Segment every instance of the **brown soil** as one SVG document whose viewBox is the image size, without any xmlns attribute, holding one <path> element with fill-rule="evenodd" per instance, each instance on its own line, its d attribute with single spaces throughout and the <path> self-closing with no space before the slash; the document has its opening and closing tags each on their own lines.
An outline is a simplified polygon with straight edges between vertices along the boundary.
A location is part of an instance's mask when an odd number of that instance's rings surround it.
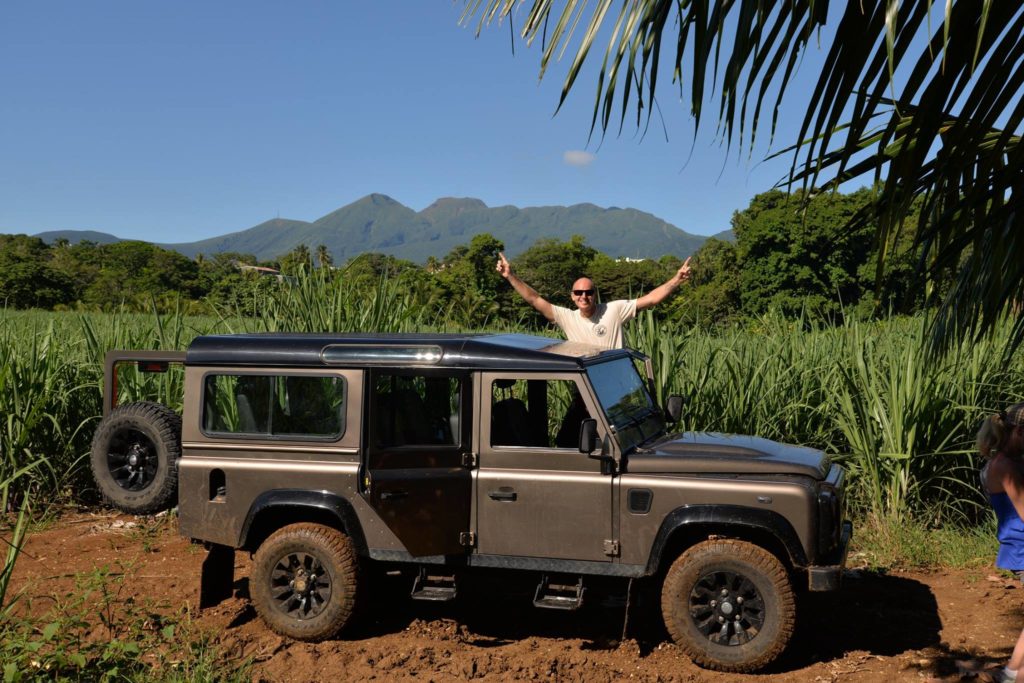
<svg viewBox="0 0 1024 683">
<path fill-rule="evenodd" d="M 478 587 L 448 604 L 407 600 L 409 584 L 397 577 L 383 577 L 357 628 L 342 639 L 316 644 L 287 641 L 269 631 L 255 614 L 248 600 L 249 555 L 236 554 L 235 597 L 216 607 L 198 612 L 199 570 L 206 552 L 177 535 L 173 519 L 157 520 L 99 513 L 69 516 L 49 528 L 32 534 L 16 569 L 12 590 L 27 589 L 21 607 L 41 615 L 56 596 L 74 589 L 76 576 L 102 567 L 125 572 L 124 590 L 138 603 L 150 601 L 168 615 L 191 609 L 199 626 L 210 631 L 228 655 L 253 662 L 254 680 L 284 681 L 343 680 L 389 680 L 450 681 L 466 679 L 588 681 L 757 681 L 765 683 L 819 681 L 924 681 L 991 680 L 991 670 L 1005 662 L 1024 621 L 1024 588 L 989 568 L 882 574 L 855 570 L 848 572 L 840 593 L 807 595 L 802 604 L 798 628 L 791 647 L 769 671 L 752 677 L 710 672 L 694 666 L 668 639 L 648 601 L 634 600 L 624 640 L 625 596 L 597 598 L 576 613 L 534 609 L 527 594 Z"/>
</svg>

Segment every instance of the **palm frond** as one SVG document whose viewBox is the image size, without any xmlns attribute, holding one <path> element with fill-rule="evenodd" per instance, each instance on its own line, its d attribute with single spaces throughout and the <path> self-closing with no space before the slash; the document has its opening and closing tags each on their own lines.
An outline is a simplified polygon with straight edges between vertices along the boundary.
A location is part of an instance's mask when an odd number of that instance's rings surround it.
<svg viewBox="0 0 1024 683">
<path fill-rule="evenodd" d="M 572 54 L 558 103 L 560 108 L 579 77 L 607 18 L 616 17 L 597 77 L 591 132 L 605 134 L 618 112 L 620 130 L 634 104 L 638 127 L 653 113 L 662 50 L 673 57 L 673 79 L 699 127 L 708 88 L 718 92 L 718 130 L 724 141 L 754 147 L 767 100 L 772 110 L 768 135 L 774 139 L 779 108 L 791 88 L 793 71 L 814 35 L 834 27 L 796 143 L 787 149 L 793 162 L 786 183 L 800 183 L 806 188 L 834 186 L 861 177 L 879 187 L 871 217 L 879 223 L 880 274 L 888 253 L 885 248 L 902 229 L 911 229 L 922 252 L 921 273 L 933 287 L 938 310 L 932 330 L 936 349 L 946 347 L 959 334 L 984 335 L 1007 306 L 1024 302 L 1024 258 L 1020 258 L 1022 158 L 1020 129 L 1024 114 L 1024 3 L 983 0 L 946 0 L 938 11 L 933 0 L 879 0 L 836 4 L 830 20 L 829 3 L 822 0 L 722 0 L 623 0 L 618 13 L 612 12 L 610 0 L 485 0 L 466 0 L 463 21 L 479 16 L 478 31 L 491 22 L 516 19 L 522 6 L 520 33 L 528 43 L 543 34 L 542 78 L 556 56 Z M 921 220 L 906 227 L 903 221 L 919 202 Z M 1024 341 L 1024 323 L 1019 323 L 1015 339 Z M 941 25 L 933 25 L 933 15 L 941 16 Z"/>
</svg>

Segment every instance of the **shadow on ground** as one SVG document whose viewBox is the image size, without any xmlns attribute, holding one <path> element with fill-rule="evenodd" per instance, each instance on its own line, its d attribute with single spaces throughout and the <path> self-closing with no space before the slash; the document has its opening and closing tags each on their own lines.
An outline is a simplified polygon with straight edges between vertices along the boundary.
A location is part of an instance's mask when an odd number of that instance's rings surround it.
<svg viewBox="0 0 1024 683">
<path fill-rule="evenodd" d="M 935 597 L 927 585 L 910 578 L 874 573 L 861 572 L 845 576 L 841 590 L 828 593 L 808 593 L 804 595 L 797 628 L 791 646 L 774 668 L 781 670 L 800 668 L 815 662 L 840 659 L 852 651 L 862 651 L 872 655 L 888 657 L 911 651 L 937 647 L 940 643 L 941 622 Z"/>
</svg>

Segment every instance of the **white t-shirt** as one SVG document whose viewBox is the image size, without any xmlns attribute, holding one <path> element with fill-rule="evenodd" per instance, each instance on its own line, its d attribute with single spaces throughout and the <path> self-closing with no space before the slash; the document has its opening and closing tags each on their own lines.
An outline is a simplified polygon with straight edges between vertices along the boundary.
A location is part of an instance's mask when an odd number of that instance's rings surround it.
<svg viewBox="0 0 1024 683">
<path fill-rule="evenodd" d="M 580 342 L 594 345 L 607 349 L 624 348 L 623 324 L 636 316 L 637 299 L 632 300 L 617 300 L 597 305 L 596 310 L 590 318 L 585 318 L 578 309 L 574 310 L 559 306 L 553 305 L 554 321 L 563 331 L 569 341 Z"/>
</svg>

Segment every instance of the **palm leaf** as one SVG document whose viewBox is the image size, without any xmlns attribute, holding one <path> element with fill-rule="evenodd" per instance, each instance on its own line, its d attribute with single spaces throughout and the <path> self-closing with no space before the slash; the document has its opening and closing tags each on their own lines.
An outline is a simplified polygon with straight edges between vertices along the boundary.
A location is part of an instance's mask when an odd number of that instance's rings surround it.
<svg viewBox="0 0 1024 683">
<path fill-rule="evenodd" d="M 638 128 L 653 114 L 662 49 L 673 57 L 673 78 L 699 127 L 708 88 L 718 92 L 718 132 L 727 143 L 737 140 L 752 151 L 766 99 L 775 90 L 769 136 L 774 139 L 779 107 L 791 88 L 793 71 L 818 29 L 831 28 L 823 63 L 791 154 L 793 164 L 786 182 L 812 187 L 832 187 L 862 177 L 879 187 L 869 216 L 877 222 L 881 273 L 895 235 L 909 228 L 921 250 L 920 272 L 931 288 L 937 313 L 932 329 L 935 348 L 943 348 L 962 334 L 985 335 L 1006 307 L 1024 301 L 1024 259 L 1020 258 L 1022 159 L 1020 129 L 1024 113 L 1024 3 L 983 0 L 947 0 L 938 11 L 933 0 L 880 0 L 834 4 L 818 0 L 721 0 L 622 0 L 597 77 L 591 132 L 605 134 L 618 111 L 620 132 L 631 103 L 635 103 Z M 466 0 L 463 21 L 478 15 L 480 29 L 493 21 L 513 20 L 513 9 L 525 5 L 520 33 L 529 43 L 548 27 L 548 17 L 557 17 L 541 58 L 542 78 L 554 55 L 572 54 L 559 99 L 560 108 L 577 80 L 610 12 L 610 0 L 522 0 Z M 920 221 L 903 225 L 916 202 L 921 204 Z M 1024 340 L 1024 323 L 1016 324 L 1015 340 Z M 573 37 L 576 24 L 587 26 L 582 36 Z M 941 26 L 932 26 L 933 13 L 942 17 Z M 664 34 L 675 31 L 675 46 Z"/>
</svg>

